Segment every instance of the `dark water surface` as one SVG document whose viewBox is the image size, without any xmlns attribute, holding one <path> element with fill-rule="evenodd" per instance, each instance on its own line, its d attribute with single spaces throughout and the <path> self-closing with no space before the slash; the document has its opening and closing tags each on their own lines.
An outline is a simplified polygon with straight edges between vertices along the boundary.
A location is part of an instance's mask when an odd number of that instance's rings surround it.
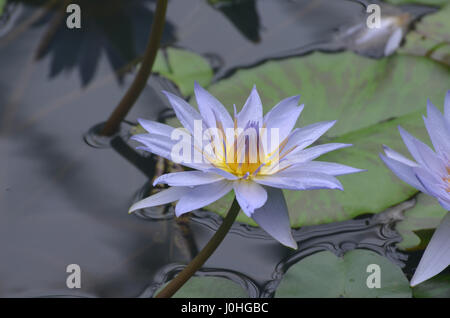
<svg viewBox="0 0 450 318">
<path fill-rule="evenodd" d="M 131 73 L 115 74 L 112 70 L 122 69 L 141 54 L 152 16 L 153 1 L 127 1 L 131 7 L 126 13 L 141 12 L 135 20 L 122 15 L 121 38 L 114 38 L 114 13 L 94 26 L 95 18 L 79 34 L 71 35 L 59 28 L 52 12 L 48 13 L 39 6 L 31 6 L 18 2 L 8 8 L 7 16 L 2 18 L 0 33 L 0 260 L 0 297 L 80 296 L 86 297 L 151 296 L 165 280 L 169 279 L 201 249 L 220 224 L 220 217 L 207 212 L 195 212 L 188 218 L 175 219 L 168 214 L 159 219 L 127 214 L 127 210 L 155 173 L 155 158 L 139 155 L 128 142 L 130 124 L 124 122 L 121 133 L 111 139 L 102 140 L 88 132 L 106 118 L 123 95 L 133 78 Z M 216 78 L 229 73 L 236 67 L 250 65 L 297 50 L 298 55 L 327 43 L 335 49 L 333 31 L 344 24 L 361 19 L 363 13 L 361 4 L 349 1 L 249 1 L 245 8 L 252 20 L 250 27 L 242 22 L 241 11 L 231 8 L 215 8 L 202 1 L 170 1 L 165 43 L 180 46 L 208 56 L 217 68 Z M 300 259 L 317 251 L 329 250 L 339 255 L 350 249 L 365 248 L 375 251 L 401 265 L 406 257 L 396 251 L 395 244 L 402 239 L 393 229 L 396 218 L 388 213 L 385 218 L 375 217 L 294 230 L 301 249 L 294 252 L 271 239 L 260 229 L 236 223 L 224 242 L 199 274 L 226 277 L 242 285 L 252 297 L 271 297 L 287 268 Z M 169 107 L 159 92 L 162 88 L 177 91 L 169 83 L 154 76 L 126 120 L 132 123 L 139 117 L 157 119 Z M 82 290 L 69 290 L 66 286 L 66 266 L 73 263 L 82 267 Z"/>
</svg>

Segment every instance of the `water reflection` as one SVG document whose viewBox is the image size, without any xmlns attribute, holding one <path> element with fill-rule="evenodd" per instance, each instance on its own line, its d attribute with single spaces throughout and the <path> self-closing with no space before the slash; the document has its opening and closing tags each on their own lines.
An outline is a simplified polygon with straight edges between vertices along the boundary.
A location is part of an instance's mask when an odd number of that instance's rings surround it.
<svg viewBox="0 0 450 318">
<path fill-rule="evenodd" d="M 47 56 L 51 56 L 52 60 L 50 67 L 49 76 L 54 77 L 77 67 L 83 85 L 87 85 L 92 80 L 97 69 L 100 56 L 105 53 L 113 70 L 117 71 L 141 55 L 144 51 L 153 18 L 155 0 L 78 0 L 69 2 L 80 5 L 82 17 L 82 27 L 78 29 L 69 29 L 66 25 L 66 19 L 68 15 L 66 11 L 67 1 L 21 0 L 12 0 L 28 5 L 36 6 L 45 11 L 40 18 L 33 24 L 37 26 L 45 25 L 45 29 L 41 36 L 34 56 L 39 60 Z M 174 42 L 174 25 L 168 20 L 166 24 L 163 36 L 163 43 Z M 119 72 L 118 79 L 122 80 L 123 76 Z"/>
</svg>

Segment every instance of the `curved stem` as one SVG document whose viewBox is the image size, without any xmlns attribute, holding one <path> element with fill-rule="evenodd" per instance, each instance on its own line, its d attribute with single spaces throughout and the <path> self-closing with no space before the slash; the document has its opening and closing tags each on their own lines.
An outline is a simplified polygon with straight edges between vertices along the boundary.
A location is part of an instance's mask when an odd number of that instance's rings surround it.
<svg viewBox="0 0 450 318">
<path fill-rule="evenodd" d="M 137 75 L 130 87 L 101 130 L 100 134 L 104 136 L 112 136 L 118 129 L 122 120 L 124 119 L 140 95 L 146 84 L 151 73 L 154 62 L 157 54 L 163 31 L 167 6 L 167 0 L 158 0 L 155 13 L 155 17 L 151 29 L 147 46 L 145 51 L 143 60 Z"/>
<path fill-rule="evenodd" d="M 240 206 L 235 198 L 222 224 L 207 244 L 193 260 L 173 279 L 169 283 L 162 291 L 155 296 L 155 298 L 168 298 L 172 296 L 183 286 L 208 259 L 214 252 L 223 240 L 234 222 L 240 210 Z"/>
</svg>

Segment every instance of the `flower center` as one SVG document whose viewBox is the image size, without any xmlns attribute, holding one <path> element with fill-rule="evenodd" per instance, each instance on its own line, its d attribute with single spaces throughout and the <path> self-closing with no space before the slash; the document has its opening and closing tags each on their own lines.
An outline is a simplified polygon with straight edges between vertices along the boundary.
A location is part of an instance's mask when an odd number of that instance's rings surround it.
<svg viewBox="0 0 450 318">
<path fill-rule="evenodd" d="M 221 133 L 211 138 L 211 144 L 215 145 L 211 156 L 205 155 L 206 158 L 216 167 L 233 174 L 241 178 L 250 179 L 257 175 L 270 174 L 274 172 L 274 168 L 281 158 L 278 155 L 283 148 L 285 143 L 280 144 L 278 140 L 272 142 L 276 143 L 275 147 L 270 147 L 271 149 L 276 148 L 273 152 L 267 153 L 266 149 L 269 148 L 268 143 L 264 141 L 269 139 L 267 131 L 260 130 L 259 123 L 255 122 L 249 122 L 244 129 L 238 129 L 237 124 L 235 119 L 235 127 L 224 133 L 223 129 L 218 125 L 219 130 Z"/>
</svg>

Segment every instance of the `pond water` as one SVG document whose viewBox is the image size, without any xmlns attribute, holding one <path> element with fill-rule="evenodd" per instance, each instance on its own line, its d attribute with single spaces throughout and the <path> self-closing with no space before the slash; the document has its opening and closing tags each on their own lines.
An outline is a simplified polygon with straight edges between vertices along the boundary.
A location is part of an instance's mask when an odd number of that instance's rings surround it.
<svg viewBox="0 0 450 318">
<path fill-rule="evenodd" d="M 88 14 L 82 31 L 71 33 L 62 26 L 54 9 L 45 9 L 46 1 L 10 1 L 1 19 L 0 37 L 0 154 L 1 160 L 0 171 L 0 297 L 19 297 L 75 296 L 80 297 L 150 297 L 203 247 L 220 224 L 221 217 L 206 211 L 199 211 L 175 220 L 170 208 L 137 215 L 126 214 L 130 205 L 150 190 L 148 183 L 155 175 L 157 159 L 134 151 L 136 144 L 129 142 L 129 130 L 138 117 L 160 119 L 170 114 L 169 106 L 160 92 L 163 88 L 177 92 L 176 86 L 156 75 L 152 78 L 122 127 L 121 133 L 111 138 L 95 137 L 95 127 L 102 123 L 123 95 L 133 79 L 133 66 L 144 48 L 155 2 L 142 0 L 116 1 L 105 7 L 105 1 L 79 1 Z M 365 20 L 363 6 L 356 1 L 246 1 L 244 6 L 215 7 L 202 0 L 188 1 L 170 1 L 163 43 L 193 51 L 206 57 L 215 69 L 214 80 L 229 76 L 238 68 L 246 68 L 270 59 L 303 54 L 317 49 L 330 51 L 354 48 L 344 35 L 349 28 Z M 223 243 L 198 274 L 204 276 L 225 277 L 241 285 L 250 297 L 272 297 L 286 270 L 301 259 L 318 251 L 327 250 L 339 255 L 351 249 L 362 248 L 377 252 L 401 266 L 409 277 L 418 262 L 417 256 L 407 261 L 408 253 L 397 251 L 396 244 L 402 239 L 394 229 L 397 216 L 390 210 L 383 214 L 336 223 L 294 229 L 294 236 L 300 247 L 297 252 L 283 247 L 258 228 L 236 223 Z M 68 290 L 66 286 L 66 265 L 80 264 L 83 275 L 83 289 Z M 413 19 L 434 10 L 426 7 L 411 6 L 403 8 Z M 382 44 L 376 43 L 363 50 L 363 54 L 377 55 Z M 393 209 L 399 212 L 406 207 L 402 205 Z"/>
</svg>

